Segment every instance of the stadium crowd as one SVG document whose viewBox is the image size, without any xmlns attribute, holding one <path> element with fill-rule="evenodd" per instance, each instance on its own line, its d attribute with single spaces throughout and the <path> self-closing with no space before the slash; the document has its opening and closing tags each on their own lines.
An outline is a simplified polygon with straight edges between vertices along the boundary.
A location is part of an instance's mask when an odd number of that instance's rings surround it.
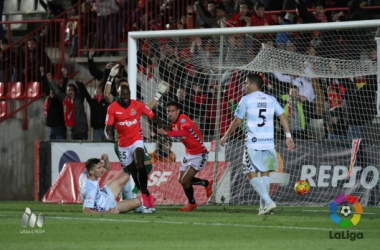
<svg viewBox="0 0 380 250">
<path fill-rule="evenodd" d="M 103 94 L 106 80 L 112 67 L 118 62 L 120 70 L 112 86 L 112 94 L 116 97 L 116 80 L 127 75 L 128 58 L 107 64 L 104 69 L 98 69 L 94 61 L 94 56 L 117 56 L 120 44 L 128 31 L 232 27 L 300 24 L 366 20 L 377 17 L 362 6 L 375 5 L 375 1 L 323 1 L 301 0 L 288 1 L 254 0 L 248 1 L 226 0 L 205 1 L 177 0 L 155 1 L 142 0 L 137 1 L 83 1 L 81 11 L 82 34 L 78 34 L 76 26 L 72 23 L 68 26 L 72 31 L 70 57 L 78 56 L 78 48 L 87 48 L 88 68 L 93 77 L 99 81 L 95 94 L 91 97 L 86 88 L 83 79 L 76 79 L 75 83 L 68 79 L 67 69 L 62 64 L 62 82 L 53 76 L 57 73 L 38 38 L 31 38 L 27 43 L 30 51 L 26 52 L 21 48 L 17 53 L 6 49 L 10 43 L 5 37 L 1 41 L 1 82 L 22 81 L 42 81 L 46 99 L 44 110 L 47 125 L 50 129 L 50 140 L 67 139 L 65 128 L 69 128 L 71 139 L 89 140 L 87 122 L 93 127 L 92 140 L 106 140 L 103 134 L 105 126 L 104 122 L 108 105 Z M 285 107 L 285 113 L 289 120 L 292 133 L 296 139 L 338 139 L 361 136 L 363 126 L 374 118 L 376 107 L 376 76 L 358 77 L 354 79 L 315 79 L 299 76 L 286 75 L 274 72 L 261 74 L 266 84 L 264 91 L 276 97 Z M 218 88 L 215 64 L 219 57 L 211 39 L 195 37 L 191 39 L 168 39 L 141 40 L 138 53 L 138 74 L 137 99 L 148 102 L 142 91 L 142 86 L 162 80 L 170 84 L 169 90 L 156 106 L 154 110 L 162 120 L 167 122 L 166 111 L 166 103 L 174 100 L 178 102 L 183 112 L 198 125 L 207 141 L 213 139 L 216 127 L 217 105 L 217 92 Z M 359 60 L 365 56 L 367 60 L 376 62 L 377 56 L 375 44 L 371 51 L 366 51 L 362 45 L 363 41 L 373 42 L 365 32 L 355 31 L 349 34 L 336 32 L 332 39 L 323 32 L 314 31 L 306 33 L 284 33 L 257 35 L 253 38 L 259 42 L 250 46 L 251 38 L 244 36 L 229 36 L 223 59 L 224 66 L 249 63 L 257 53 L 261 43 L 288 51 L 309 55 L 346 60 Z M 251 72 L 244 70 L 228 70 L 223 73 L 221 88 L 219 127 L 222 136 L 227 130 L 239 101 L 244 94 L 244 76 Z M 64 10 L 49 2 L 41 1 L 46 7 L 48 18 L 53 18 Z M 84 99 L 90 105 L 91 121 L 87 121 L 84 109 Z M 150 139 L 157 139 L 157 129 L 151 125 Z M 328 13 L 325 8 L 336 8 L 347 7 L 349 12 L 337 10 Z M 235 138 L 244 138 L 242 129 L 234 134 Z M 350 39 L 350 36 L 359 36 L 361 41 Z M 75 116 L 69 116 L 68 110 L 75 110 Z M 82 44 L 78 44 L 78 35 L 82 36 Z M 277 136 L 283 136 L 282 132 L 278 131 Z M 24 63 L 19 63 L 29 61 L 26 69 Z M 54 36 L 49 36 L 55 39 L 64 39 Z M 367 111 L 362 113 L 364 104 Z M 307 8 L 316 8 L 312 12 Z"/>
</svg>

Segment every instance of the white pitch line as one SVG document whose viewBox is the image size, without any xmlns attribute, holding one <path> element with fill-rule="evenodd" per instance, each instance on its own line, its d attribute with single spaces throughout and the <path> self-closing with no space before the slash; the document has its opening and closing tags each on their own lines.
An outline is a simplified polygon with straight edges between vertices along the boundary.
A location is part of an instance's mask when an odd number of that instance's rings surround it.
<svg viewBox="0 0 380 250">
<path fill-rule="evenodd" d="M 267 228 L 284 229 L 303 230 L 326 231 L 344 231 L 348 230 L 351 232 L 380 232 L 380 230 L 363 230 L 331 228 L 312 228 L 306 227 L 284 226 L 268 226 L 262 225 L 246 224 L 212 223 L 200 223 L 196 222 L 194 223 L 190 223 L 177 221 L 156 221 L 140 220 L 118 219 L 94 218 L 87 218 L 65 217 L 54 216 L 52 217 L 46 216 L 46 219 L 50 219 L 73 220 L 82 220 L 97 221 L 118 222 L 141 223 L 151 223 L 162 224 L 185 225 L 209 226 L 230 226 L 234 227 L 253 228 Z"/>
</svg>

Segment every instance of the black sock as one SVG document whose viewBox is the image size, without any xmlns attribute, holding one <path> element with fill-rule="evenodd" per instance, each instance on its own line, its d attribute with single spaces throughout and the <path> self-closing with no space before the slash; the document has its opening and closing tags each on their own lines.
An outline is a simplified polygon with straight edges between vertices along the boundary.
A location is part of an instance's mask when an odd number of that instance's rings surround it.
<svg viewBox="0 0 380 250">
<path fill-rule="evenodd" d="M 184 187 L 184 191 L 187 197 L 190 204 L 195 204 L 194 191 L 193 187 L 190 185 L 191 186 L 185 189 Z"/>
<path fill-rule="evenodd" d="M 141 167 L 143 168 L 138 168 L 137 178 L 138 180 L 139 185 L 141 189 L 142 194 L 146 194 L 149 195 L 149 193 L 147 187 L 147 173 L 145 167 Z"/>
<path fill-rule="evenodd" d="M 207 187 L 209 184 L 208 180 L 198 179 L 200 178 L 193 177 L 193 179 L 191 181 L 191 185 L 201 185 L 205 187 Z"/>
</svg>

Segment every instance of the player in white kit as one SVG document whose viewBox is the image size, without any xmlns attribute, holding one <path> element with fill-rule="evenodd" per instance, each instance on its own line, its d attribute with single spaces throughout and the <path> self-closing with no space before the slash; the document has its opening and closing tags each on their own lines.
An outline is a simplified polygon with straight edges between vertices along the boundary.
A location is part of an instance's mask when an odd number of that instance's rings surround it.
<svg viewBox="0 0 380 250">
<path fill-rule="evenodd" d="M 242 98 L 235 113 L 235 117 L 225 135 L 220 140 L 220 145 L 224 146 L 225 143 L 228 138 L 242 122 L 245 117 L 247 126 L 246 138 L 246 142 L 243 159 L 243 173 L 247 175 L 250 183 L 261 198 L 260 205 L 259 215 L 268 214 L 277 207 L 275 203 L 270 197 L 269 194 L 270 183 L 269 178 L 269 172 L 277 170 L 277 163 L 276 152 L 274 148 L 274 114 L 279 117 L 281 123 L 284 129 L 286 137 L 286 144 L 289 150 L 294 150 L 294 142 L 291 136 L 288 122 L 283 109 L 274 97 L 260 91 L 264 83 L 260 75 L 256 74 L 251 74 L 246 77 L 245 86 L 247 95 Z M 261 172 L 261 178 L 258 177 L 257 172 Z"/>
<path fill-rule="evenodd" d="M 122 189 L 129 179 L 129 175 L 125 174 L 122 174 L 114 179 L 105 186 L 100 189 L 98 179 L 102 177 L 109 168 L 109 160 L 107 154 L 103 154 L 100 159 L 96 158 L 90 158 L 85 164 L 87 169 L 80 175 L 79 180 L 80 193 L 83 201 L 83 209 L 84 213 L 97 214 L 115 214 L 121 212 L 126 212 L 139 207 L 142 205 L 140 197 L 118 202 L 115 200 L 119 195 Z"/>
</svg>

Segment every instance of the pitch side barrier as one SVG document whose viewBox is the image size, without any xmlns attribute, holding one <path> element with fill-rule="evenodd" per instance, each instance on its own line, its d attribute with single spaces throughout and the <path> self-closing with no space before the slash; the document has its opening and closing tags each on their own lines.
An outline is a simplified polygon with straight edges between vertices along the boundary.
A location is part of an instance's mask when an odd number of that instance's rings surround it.
<svg viewBox="0 0 380 250">
<path fill-rule="evenodd" d="M 316 142 L 298 141 L 293 151 L 288 151 L 283 142 L 277 143 L 276 147 L 278 162 L 278 172 L 272 172 L 270 177 L 271 185 L 270 194 L 277 203 L 284 205 L 326 205 L 337 196 L 343 193 L 353 195 L 359 198 L 362 205 L 377 205 L 380 200 L 379 186 L 380 166 L 380 145 L 369 145 L 362 141 L 356 155 L 356 160 L 349 178 L 347 176 L 351 160 L 351 140 L 343 141 L 320 141 Z M 121 172 L 120 165 L 113 150 L 113 145 L 109 143 L 51 142 L 41 142 L 36 144 L 36 179 L 35 200 L 41 200 L 48 191 L 45 201 L 50 202 L 76 203 L 80 201 L 78 190 L 73 188 L 79 184 L 77 178 L 84 169 L 84 163 L 88 158 L 99 157 L 102 153 L 106 153 L 110 156 L 111 166 L 110 177 Z M 259 198 L 253 190 L 249 188 L 249 184 L 242 172 L 242 157 L 245 144 L 241 141 L 227 144 L 219 154 L 223 156 L 224 160 L 218 160 L 216 183 L 214 190 L 216 204 L 258 204 Z M 177 156 L 177 162 L 153 164 L 153 169 L 149 177 L 149 187 L 156 196 L 159 204 L 184 204 L 187 200 L 183 197 L 178 180 L 178 173 L 184 151 L 185 150 L 175 143 L 172 148 Z M 310 193 L 305 196 L 298 196 L 293 190 L 295 182 L 302 179 L 310 183 Z M 214 152 L 211 152 L 208 164 L 204 170 L 199 173 L 200 177 L 209 179 L 213 178 L 214 168 L 213 156 Z M 209 201 L 203 196 L 204 190 L 200 187 L 195 189 L 204 205 Z M 149 152 L 154 150 L 154 143 L 146 143 Z M 206 143 L 209 150 L 212 143 Z"/>
</svg>

